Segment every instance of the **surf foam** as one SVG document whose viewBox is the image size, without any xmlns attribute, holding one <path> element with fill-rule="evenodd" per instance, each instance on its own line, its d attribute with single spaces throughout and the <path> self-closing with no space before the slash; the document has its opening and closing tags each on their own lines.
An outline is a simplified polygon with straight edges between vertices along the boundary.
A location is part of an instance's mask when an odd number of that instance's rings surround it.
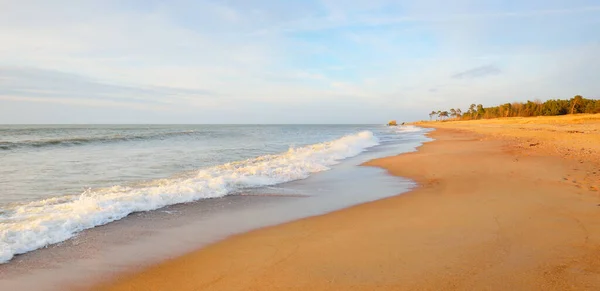
<svg viewBox="0 0 600 291">
<path fill-rule="evenodd" d="M 420 132 L 424 131 L 424 128 L 419 127 L 412 125 L 404 125 L 396 127 L 397 132 L 407 133 L 408 132 Z"/>
<path fill-rule="evenodd" d="M 266 186 L 307 178 L 310 174 L 327 170 L 344 159 L 355 156 L 370 147 L 378 145 L 378 141 L 372 132 L 364 131 L 357 134 L 343 137 L 333 141 L 295 148 L 291 148 L 286 152 L 274 155 L 269 155 L 198 170 L 189 177 L 157 180 L 140 187 L 115 186 L 108 188 L 85 191 L 82 195 L 58 197 L 33 202 L 4 209 L 0 213 L 0 263 L 5 263 L 12 259 L 14 255 L 24 253 L 69 239 L 81 231 L 121 219 L 134 212 L 150 211 L 170 205 L 195 201 L 202 199 L 222 197 L 234 191 L 246 188 Z"/>
</svg>

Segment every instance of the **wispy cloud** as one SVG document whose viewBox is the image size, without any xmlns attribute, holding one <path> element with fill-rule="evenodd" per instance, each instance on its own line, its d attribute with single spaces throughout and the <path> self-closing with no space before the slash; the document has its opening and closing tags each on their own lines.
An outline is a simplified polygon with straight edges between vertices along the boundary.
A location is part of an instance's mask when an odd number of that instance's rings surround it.
<svg viewBox="0 0 600 291">
<path fill-rule="evenodd" d="M 70 103 L 82 105 L 88 104 L 94 106 L 105 104 L 111 106 L 121 105 L 139 107 L 159 108 L 159 105 L 166 106 L 184 99 L 197 98 L 213 98 L 219 95 L 207 90 L 198 90 L 157 86 L 130 86 L 106 83 L 89 78 L 81 75 L 56 71 L 24 67 L 0 67 L 0 98 L 7 100 L 19 100 L 37 102 Z"/>
<path fill-rule="evenodd" d="M 600 8 L 596 0 L 558 1 L 495 1 L 385 0 L 251 1 L 235 0 L 218 3 L 214 1 L 129 2 L 115 1 L 26 0 L 0 3 L 0 108 L 0 122 L 9 122 L 16 117 L 25 120 L 30 109 L 60 123 L 62 108 L 85 109 L 91 120 L 111 120 L 110 115 L 144 114 L 150 121 L 159 110 L 165 119 L 176 118 L 180 122 L 209 122 L 235 114 L 238 122 L 304 122 L 378 122 L 381 117 L 378 110 L 413 118 L 436 107 L 458 106 L 462 103 L 502 103 L 508 98 L 570 94 L 575 86 L 581 94 L 600 92 L 600 84 L 590 77 L 600 64 L 599 50 Z"/>
<path fill-rule="evenodd" d="M 501 73 L 502 71 L 497 67 L 493 65 L 484 65 L 486 66 L 482 66 L 474 68 L 461 72 L 458 73 L 451 76 L 454 79 L 466 79 L 479 78 L 493 75 L 497 75 Z"/>
<path fill-rule="evenodd" d="M 367 16 L 356 21 L 368 25 L 376 26 L 380 25 L 387 25 L 400 23 L 421 22 L 435 22 L 435 23 L 468 21 L 484 20 L 488 21 L 493 20 L 502 20 L 508 18 L 528 18 L 540 16 L 560 16 L 574 14 L 596 12 L 600 12 L 600 4 L 593 6 L 589 6 L 559 9 L 544 9 L 530 10 L 512 11 L 498 12 L 476 13 L 433 14 L 423 14 L 399 16 L 387 16 L 377 15 Z"/>
<path fill-rule="evenodd" d="M 424 12 L 420 11 L 408 14 L 389 13 L 385 8 L 391 5 L 371 5 L 381 9 L 364 9 L 363 13 L 345 13 L 342 5 L 336 6 L 336 8 L 323 15 L 312 15 L 302 18 L 290 19 L 286 21 L 279 22 L 274 25 L 260 28 L 252 32 L 251 35 L 260 35 L 282 33 L 293 33 L 307 31 L 334 30 L 344 28 L 369 27 L 387 26 L 396 24 L 417 23 L 471 22 L 481 20 L 490 21 L 511 18 L 529 19 L 535 17 L 548 17 L 600 12 L 600 5 L 580 6 L 576 7 L 549 9 L 545 8 L 487 12 L 479 11 L 464 13 L 436 13 L 431 8 L 442 4 L 437 1 L 423 1 L 422 6 L 428 7 L 430 11 Z M 400 1 L 399 6 L 411 6 L 410 4 L 406 5 L 408 1 Z M 458 2 L 452 6 L 461 6 Z"/>
</svg>

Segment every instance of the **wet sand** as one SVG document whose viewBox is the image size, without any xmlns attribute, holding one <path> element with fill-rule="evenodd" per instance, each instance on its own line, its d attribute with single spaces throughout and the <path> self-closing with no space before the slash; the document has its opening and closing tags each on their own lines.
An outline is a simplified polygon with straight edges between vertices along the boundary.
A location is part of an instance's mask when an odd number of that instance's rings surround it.
<svg viewBox="0 0 600 291">
<path fill-rule="evenodd" d="M 513 121 L 489 126 L 484 123 L 427 123 L 439 129 L 431 134 L 436 140 L 421 147 L 418 152 L 374 160 L 366 165 L 386 168 L 391 174 L 411 178 L 421 185 L 408 193 L 289 223 L 257 230 L 230 238 L 199 250 L 133 274 L 122 274 L 116 281 L 93 287 L 94 290 L 596 290 L 600 288 L 600 164 L 594 150 L 600 142 L 597 124 L 586 120 L 587 132 L 581 133 L 565 131 L 564 135 L 586 135 L 569 140 L 555 139 L 557 126 L 546 120 L 522 128 Z"/>
<path fill-rule="evenodd" d="M 388 175 L 384 169 L 357 166 L 369 160 L 411 151 L 427 139 L 420 132 L 405 133 L 402 139 L 376 147 L 358 156 L 344 160 L 332 169 L 307 178 L 273 186 L 248 189 L 219 198 L 169 206 L 155 211 L 133 213 L 126 218 L 81 232 L 73 239 L 15 257 L 8 264 L 0 264 L 0 290 L 38 290 L 50 291 L 72 289 L 110 280 L 116 275 L 142 270 L 156 264 L 188 253 L 236 234 L 330 212 L 363 203 L 397 195 L 413 188 L 417 184 L 408 180 Z"/>
</svg>

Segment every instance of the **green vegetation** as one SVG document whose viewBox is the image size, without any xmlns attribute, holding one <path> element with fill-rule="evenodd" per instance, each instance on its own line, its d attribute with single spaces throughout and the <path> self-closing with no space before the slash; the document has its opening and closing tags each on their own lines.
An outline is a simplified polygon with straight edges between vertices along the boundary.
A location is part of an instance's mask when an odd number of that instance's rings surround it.
<svg viewBox="0 0 600 291">
<path fill-rule="evenodd" d="M 538 101 L 528 101 L 525 103 L 520 102 L 508 103 L 493 107 L 485 107 L 481 104 L 471 104 L 466 112 L 462 112 L 460 108 L 455 109 L 453 108 L 446 111 L 432 111 L 429 115 L 431 121 L 435 115 L 436 120 L 443 120 L 450 117 L 456 119 L 468 120 L 475 119 L 486 119 L 504 117 L 520 117 L 543 116 L 551 116 L 582 113 L 600 113 L 600 100 L 594 99 L 587 99 L 577 95 L 569 100 L 553 99 L 544 102 Z"/>
</svg>

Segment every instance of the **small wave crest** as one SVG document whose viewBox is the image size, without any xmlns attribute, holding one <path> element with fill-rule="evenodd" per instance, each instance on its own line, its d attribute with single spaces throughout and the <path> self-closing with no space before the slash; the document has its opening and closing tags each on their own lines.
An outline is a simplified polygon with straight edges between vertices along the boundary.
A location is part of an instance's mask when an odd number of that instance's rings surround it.
<svg viewBox="0 0 600 291">
<path fill-rule="evenodd" d="M 142 140 L 166 138 L 174 136 L 181 136 L 197 134 L 198 132 L 191 130 L 190 131 L 168 132 L 152 134 L 128 135 L 124 135 L 89 137 L 72 137 L 56 139 L 29 140 L 14 142 L 0 142 L 0 150 L 12 150 L 22 148 L 40 148 L 58 146 L 75 146 L 96 143 L 108 143 L 126 141 Z"/>
<path fill-rule="evenodd" d="M 290 181 L 307 178 L 310 174 L 327 170 L 344 159 L 355 156 L 368 148 L 379 144 L 377 138 L 368 130 L 353 135 L 349 135 L 333 141 L 301 147 L 291 148 L 286 152 L 273 155 L 267 155 L 199 170 L 184 178 L 178 178 L 157 180 L 140 187 L 115 186 L 109 188 L 86 191 L 80 195 L 50 198 L 5 209 L 0 219 L 0 264 L 9 261 L 14 255 L 24 253 L 71 238 L 80 231 L 121 219 L 131 213 L 154 210 L 170 205 L 195 201 L 202 199 L 221 197 L 240 189 L 273 185 Z"/>
<path fill-rule="evenodd" d="M 412 125 L 400 125 L 402 126 L 398 126 L 395 128 L 397 132 L 405 133 L 410 132 L 420 132 L 424 131 L 424 128 L 419 127 Z"/>
</svg>

